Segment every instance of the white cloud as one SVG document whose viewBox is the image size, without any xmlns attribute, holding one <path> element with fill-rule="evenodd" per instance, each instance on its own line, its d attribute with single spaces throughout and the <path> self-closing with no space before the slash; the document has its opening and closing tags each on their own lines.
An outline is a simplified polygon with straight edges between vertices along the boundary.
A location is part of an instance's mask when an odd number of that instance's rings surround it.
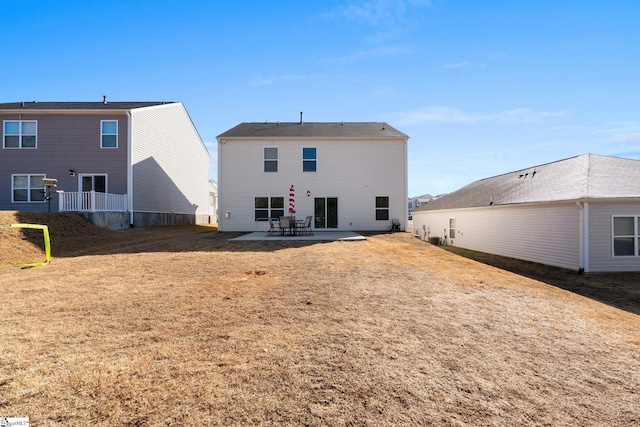
<svg viewBox="0 0 640 427">
<path fill-rule="evenodd" d="M 430 5 L 430 2 L 426 0 L 372 0 L 367 1 L 352 1 L 345 5 L 340 6 L 337 13 L 333 14 L 341 16 L 351 20 L 368 24 L 376 27 L 383 26 L 395 26 L 402 25 L 410 14 L 407 10 L 412 10 L 416 8 Z"/>
<path fill-rule="evenodd" d="M 281 81 L 302 80 L 314 78 L 317 78 L 317 76 L 301 74 L 286 73 L 288 74 L 284 74 L 267 77 L 261 76 L 254 76 L 249 84 L 254 85 L 270 85 Z"/>
<path fill-rule="evenodd" d="M 401 124 L 415 124 L 432 122 L 443 123 L 473 123 L 493 121 L 524 122 L 529 122 L 538 121 L 547 118 L 561 116 L 567 113 L 565 111 L 555 112 L 546 112 L 523 108 L 494 113 L 482 114 L 466 112 L 460 109 L 440 106 L 427 107 L 407 112 L 396 113 L 394 122 Z"/>
<path fill-rule="evenodd" d="M 341 56 L 325 58 L 324 62 L 330 63 L 337 62 L 351 62 L 368 59 L 383 58 L 398 56 L 408 54 L 411 50 L 405 46 L 385 46 L 381 47 L 358 51 L 351 54 Z"/>
</svg>

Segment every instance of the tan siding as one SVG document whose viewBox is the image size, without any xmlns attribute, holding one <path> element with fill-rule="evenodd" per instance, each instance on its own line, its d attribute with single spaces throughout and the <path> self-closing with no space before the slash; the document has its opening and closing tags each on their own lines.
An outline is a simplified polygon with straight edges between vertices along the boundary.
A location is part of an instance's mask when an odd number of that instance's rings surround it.
<svg viewBox="0 0 640 427">
<path fill-rule="evenodd" d="M 432 236 L 443 237 L 444 229 L 448 229 L 448 220 L 453 216 L 456 220 L 456 237 L 451 243 L 457 246 L 488 253 L 578 270 L 580 263 L 579 228 L 579 208 L 574 204 L 560 205 L 498 207 L 444 211 L 436 211 L 414 212 L 413 219 L 414 227 L 422 231 L 423 224 Z"/>
<path fill-rule="evenodd" d="M 612 215 L 619 215 L 640 216 L 640 203 L 636 202 L 631 202 L 627 203 L 588 203 L 589 231 L 589 271 L 594 272 L 610 272 L 633 271 L 640 271 L 640 257 L 613 257 L 612 252 Z"/>
<path fill-rule="evenodd" d="M 209 155 L 182 104 L 177 103 L 134 110 L 132 114 L 132 128 L 133 210 L 139 212 L 190 214 L 209 214 Z"/>
<path fill-rule="evenodd" d="M 391 226 L 391 221 L 375 221 L 375 196 L 390 196 L 390 218 L 398 218 L 404 223 L 406 216 L 406 169 L 404 155 L 406 142 L 396 141 L 331 141 L 263 142 L 231 141 L 219 144 L 220 227 L 222 231 L 242 231 L 255 230 L 259 227 L 254 220 L 254 196 L 282 196 L 287 198 L 290 186 L 294 185 L 296 191 L 295 201 L 296 217 L 313 215 L 314 197 L 338 197 L 339 230 L 385 230 Z M 265 173 L 263 167 L 263 151 L 264 147 L 277 147 L 279 158 L 278 173 Z M 317 151 L 317 172 L 302 172 L 302 147 L 315 147 Z M 231 219 L 223 218 L 225 210 L 231 212 Z M 312 196 L 307 197 L 308 190 Z"/>
</svg>

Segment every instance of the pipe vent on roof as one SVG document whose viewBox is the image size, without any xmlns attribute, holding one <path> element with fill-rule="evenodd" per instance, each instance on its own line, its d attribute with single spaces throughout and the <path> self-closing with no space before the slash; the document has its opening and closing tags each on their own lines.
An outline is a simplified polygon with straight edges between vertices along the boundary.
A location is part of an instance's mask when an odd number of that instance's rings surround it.
<svg viewBox="0 0 640 427">
<path fill-rule="evenodd" d="M 300 124 L 303 124 L 303 113 L 301 110 L 300 115 Z"/>
<path fill-rule="evenodd" d="M 103 95 L 103 104 L 107 104 L 107 96 L 105 95 Z"/>
</svg>

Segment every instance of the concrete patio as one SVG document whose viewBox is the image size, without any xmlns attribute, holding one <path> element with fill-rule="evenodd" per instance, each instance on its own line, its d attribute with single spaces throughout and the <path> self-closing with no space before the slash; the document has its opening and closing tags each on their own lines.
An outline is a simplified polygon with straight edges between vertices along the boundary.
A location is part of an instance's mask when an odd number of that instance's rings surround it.
<svg viewBox="0 0 640 427">
<path fill-rule="evenodd" d="M 254 232 L 234 238 L 228 240 L 231 242 L 248 241 L 336 241 L 340 240 L 345 241 L 353 241 L 366 240 L 366 237 L 351 231 L 327 231 L 315 232 L 311 235 L 298 235 L 294 236 L 286 235 L 283 236 L 276 234 L 270 236 L 266 231 L 259 231 L 258 232 Z"/>
</svg>

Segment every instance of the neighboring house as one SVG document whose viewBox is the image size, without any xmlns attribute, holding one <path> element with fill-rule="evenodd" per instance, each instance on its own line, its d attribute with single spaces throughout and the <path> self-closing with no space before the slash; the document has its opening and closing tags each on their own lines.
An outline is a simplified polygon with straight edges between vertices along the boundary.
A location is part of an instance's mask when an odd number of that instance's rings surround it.
<svg viewBox="0 0 640 427">
<path fill-rule="evenodd" d="M 209 180 L 210 186 L 209 199 L 210 197 L 209 204 L 209 209 L 210 221 L 213 223 L 217 223 L 218 207 L 218 183 L 214 180 Z"/>
<path fill-rule="evenodd" d="M 408 201 L 408 209 L 409 219 L 411 219 L 412 213 L 414 210 L 418 209 L 423 205 L 424 205 L 434 199 L 434 197 L 429 194 L 424 194 L 426 195 L 423 195 L 411 198 Z"/>
<path fill-rule="evenodd" d="M 0 209 L 20 211 L 74 211 L 85 213 L 93 221 L 112 228 L 129 225 L 159 225 L 177 223 L 208 222 L 209 208 L 209 154 L 182 103 L 178 102 L 107 102 L 106 96 L 102 102 L 40 102 L 0 103 L 0 117 L 3 126 L 2 147 L 0 154 Z M 48 189 L 44 184 L 44 179 L 57 179 L 57 187 L 51 188 L 51 200 L 47 200 Z"/>
<path fill-rule="evenodd" d="M 390 230 L 394 219 L 399 219 L 402 231 L 407 228 L 407 146 L 408 136 L 385 123 L 299 123 L 242 123 L 218 136 L 219 231 L 246 231 L 267 230 L 267 219 L 293 215 L 299 220 L 313 215 L 312 228 L 317 231 L 328 230 Z"/>
<path fill-rule="evenodd" d="M 640 161 L 622 158 L 586 154 L 580 156 L 537 166 L 477 181 L 427 204 L 419 211 L 413 211 L 414 227 L 423 239 L 444 239 L 444 243 L 487 253 L 588 272 L 640 271 Z"/>
</svg>

